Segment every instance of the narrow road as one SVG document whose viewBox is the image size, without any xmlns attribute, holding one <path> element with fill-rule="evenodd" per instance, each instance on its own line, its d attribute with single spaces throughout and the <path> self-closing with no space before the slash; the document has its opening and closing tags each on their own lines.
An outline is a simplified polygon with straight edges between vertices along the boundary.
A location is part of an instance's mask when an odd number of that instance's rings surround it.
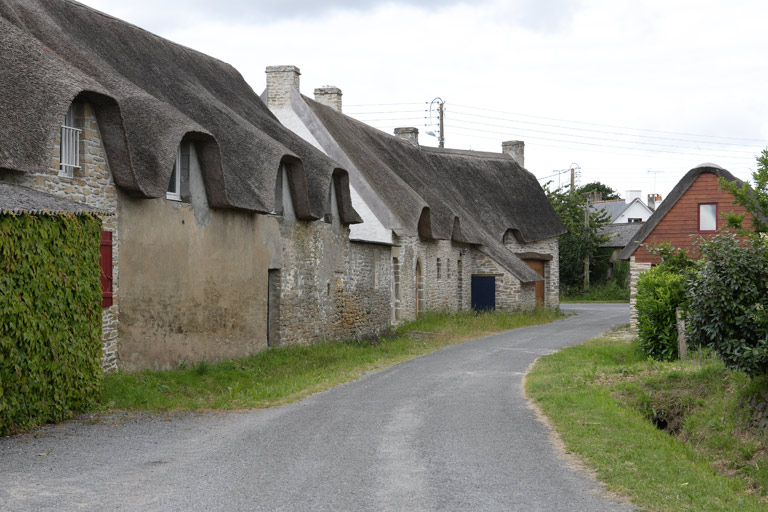
<svg viewBox="0 0 768 512">
<path fill-rule="evenodd" d="M 522 375 L 535 358 L 589 338 L 628 321 L 628 305 L 564 305 L 563 310 L 578 314 L 551 324 L 506 332 L 437 351 L 287 406 L 239 413 L 210 413 L 177 417 L 125 418 L 112 424 L 91 424 L 81 421 L 48 427 L 35 434 L 0 438 L 0 511 L 93 510 L 148 511 L 435 511 L 621 511 L 630 509 L 601 496 L 598 486 L 583 474 L 562 463 L 548 439 L 548 432 L 527 406 L 521 390 Z"/>
</svg>

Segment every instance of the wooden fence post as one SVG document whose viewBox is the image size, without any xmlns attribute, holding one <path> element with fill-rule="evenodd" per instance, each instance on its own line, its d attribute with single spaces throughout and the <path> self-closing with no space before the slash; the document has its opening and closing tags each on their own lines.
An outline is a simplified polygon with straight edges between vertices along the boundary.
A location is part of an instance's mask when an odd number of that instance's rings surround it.
<svg viewBox="0 0 768 512">
<path fill-rule="evenodd" d="M 681 309 L 677 307 L 676 312 L 676 321 L 678 336 L 679 360 L 687 360 L 687 347 L 685 335 L 685 321 L 683 318 Z"/>
</svg>

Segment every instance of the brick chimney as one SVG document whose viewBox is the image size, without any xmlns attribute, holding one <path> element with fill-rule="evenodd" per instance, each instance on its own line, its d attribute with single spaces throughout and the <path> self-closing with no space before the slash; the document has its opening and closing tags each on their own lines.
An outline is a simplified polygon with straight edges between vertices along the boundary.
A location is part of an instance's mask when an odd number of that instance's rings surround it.
<svg viewBox="0 0 768 512">
<path fill-rule="evenodd" d="M 325 86 L 314 89 L 314 96 L 316 101 L 332 108 L 339 112 L 342 112 L 342 91 L 338 87 L 332 86 Z"/>
<path fill-rule="evenodd" d="M 270 66 L 266 67 L 267 101 L 268 108 L 278 108 L 290 106 L 290 92 L 292 88 L 300 92 L 300 71 L 297 66 Z"/>
<path fill-rule="evenodd" d="M 503 141 L 502 144 L 502 153 L 511 155 L 520 166 L 520 167 L 524 167 L 524 141 Z"/>
<path fill-rule="evenodd" d="M 414 146 L 418 148 L 419 147 L 418 136 L 418 129 L 414 127 L 400 127 L 394 129 L 394 134 L 396 137 L 411 143 Z"/>
</svg>

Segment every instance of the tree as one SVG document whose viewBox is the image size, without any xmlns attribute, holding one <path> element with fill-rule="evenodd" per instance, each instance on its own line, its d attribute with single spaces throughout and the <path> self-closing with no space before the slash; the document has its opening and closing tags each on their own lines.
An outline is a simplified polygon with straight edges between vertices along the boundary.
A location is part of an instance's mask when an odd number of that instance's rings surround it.
<svg viewBox="0 0 768 512">
<path fill-rule="evenodd" d="M 768 217 L 768 149 L 764 149 L 761 155 L 757 157 L 757 170 L 751 174 L 754 182 L 751 187 L 746 181 L 740 187 L 734 182 L 729 182 L 721 177 L 719 181 L 722 189 L 729 191 L 734 195 L 734 204 L 738 203 L 746 208 L 746 210 L 753 214 L 750 234 L 759 234 L 768 232 L 768 225 L 765 221 Z M 732 213 L 727 216 L 729 226 L 738 230 L 744 235 L 746 230 L 743 225 L 744 216 Z"/>
<path fill-rule="evenodd" d="M 621 199 L 618 193 L 610 187 L 600 182 L 593 182 L 585 185 L 579 189 L 582 192 L 588 197 L 593 196 L 597 194 L 600 199 L 597 199 L 608 201 Z"/>
<path fill-rule="evenodd" d="M 544 186 L 545 192 L 557 214 L 567 229 L 567 233 L 561 236 L 559 240 L 560 282 L 564 288 L 581 288 L 584 282 L 584 274 L 585 262 L 597 255 L 601 244 L 607 240 L 607 236 L 599 234 L 600 229 L 603 225 L 607 224 L 609 220 L 604 210 L 584 211 L 587 207 L 587 198 L 586 193 L 594 189 L 589 187 L 595 184 L 589 184 L 574 191 L 563 188 L 553 190 L 549 188 L 551 182 Z M 598 183 L 602 187 L 606 186 Z"/>
</svg>

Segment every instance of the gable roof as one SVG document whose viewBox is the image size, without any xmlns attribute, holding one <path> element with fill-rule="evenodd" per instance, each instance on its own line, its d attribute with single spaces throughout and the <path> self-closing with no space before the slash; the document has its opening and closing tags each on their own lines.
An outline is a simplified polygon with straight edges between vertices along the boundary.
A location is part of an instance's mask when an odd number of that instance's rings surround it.
<svg viewBox="0 0 768 512">
<path fill-rule="evenodd" d="M 195 140 L 210 206 L 267 213 L 273 210 L 276 177 L 280 164 L 291 165 L 298 196 L 297 214 L 306 220 L 323 217 L 333 174 L 346 174 L 337 164 L 280 124 L 234 68 L 213 58 L 167 40 L 71 0 L 0 0 L 0 110 L 0 119 L 13 121 L 0 123 L 0 167 L 25 172 L 48 168 L 54 137 L 72 100 L 79 99 L 92 102 L 115 181 L 122 190 L 137 197 L 164 197 L 179 143 L 185 138 Z M 342 194 L 340 209 L 344 223 L 361 222 L 346 194 Z"/>
<path fill-rule="evenodd" d="M 702 173 L 710 173 L 714 174 L 719 178 L 723 178 L 730 182 L 736 182 L 740 187 L 743 182 L 734 176 L 728 171 L 717 165 L 712 163 L 704 163 L 695 168 L 691 169 L 676 185 L 665 200 L 660 204 L 651 216 L 643 225 L 643 226 L 626 246 L 618 255 L 618 259 L 628 260 L 637 249 L 645 240 L 666 215 Z"/>
<path fill-rule="evenodd" d="M 380 217 L 385 226 L 403 237 L 419 235 L 435 239 L 448 239 L 480 245 L 481 249 L 523 282 L 538 281 L 542 278 L 502 245 L 502 238 L 510 229 L 521 242 L 531 242 L 557 236 L 566 232 L 534 175 L 520 167 L 510 155 L 502 154 L 419 147 L 369 126 L 297 93 L 297 99 L 310 108 L 300 114 L 329 155 L 341 161 L 350 171 L 350 181 L 363 198 L 379 200 L 385 204 L 392 215 Z M 291 100 L 294 108 L 302 107 Z"/>
<path fill-rule="evenodd" d="M 608 216 L 610 223 L 614 221 L 626 210 L 628 206 L 625 200 L 621 199 L 622 200 L 602 201 L 595 202 L 590 205 L 590 209 L 593 211 L 600 210 L 604 210 Z"/>
<path fill-rule="evenodd" d="M 599 234 L 606 234 L 609 236 L 609 240 L 600 245 L 601 247 L 614 248 L 624 248 L 627 244 L 631 242 L 633 238 L 644 225 L 646 223 L 640 222 L 634 222 L 630 223 L 612 223 L 602 226 L 599 230 Z"/>
<path fill-rule="evenodd" d="M 15 184 L 0 182 L 0 213 L 17 215 L 21 214 L 44 215 L 71 214 L 78 215 L 85 214 L 108 215 L 108 213 L 84 204 L 61 198 L 52 195 Z"/>
</svg>

